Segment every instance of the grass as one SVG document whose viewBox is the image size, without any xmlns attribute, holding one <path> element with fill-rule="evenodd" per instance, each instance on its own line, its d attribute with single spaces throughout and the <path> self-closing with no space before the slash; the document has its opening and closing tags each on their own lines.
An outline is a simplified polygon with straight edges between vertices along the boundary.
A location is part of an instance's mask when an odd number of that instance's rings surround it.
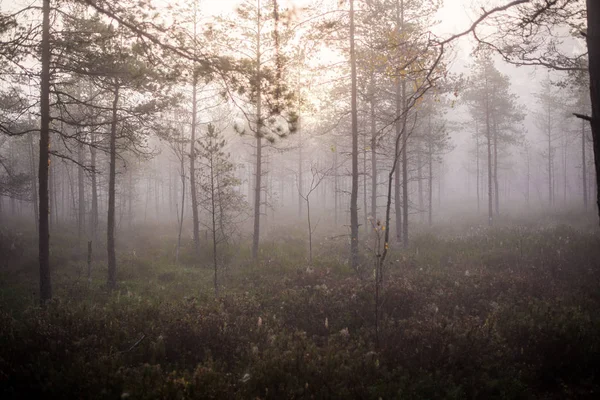
<svg viewBox="0 0 600 400">
<path fill-rule="evenodd" d="M 372 279 L 359 277 L 345 262 L 345 243 L 319 237 L 314 264 L 308 269 L 302 231 L 275 231 L 263 244 L 259 264 L 248 262 L 249 247 L 242 243 L 231 249 L 219 299 L 214 299 L 210 253 L 195 259 L 187 242 L 180 265 L 173 264 L 172 240 L 152 232 L 128 237 L 119 254 L 118 290 L 106 291 L 106 267 L 100 251 L 89 283 L 85 277 L 83 261 L 68 245 L 70 238 L 62 238 L 52 246 L 54 299 L 44 310 L 36 306 L 37 266 L 31 250 L 0 272 L 0 397 L 5 398 L 45 397 L 114 399 L 257 398 L 476 399 L 597 398 L 599 392 L 600 350 L 600 239 L 599 234 L 560 225 L 549 227 L 510 227 L 467 229 L 459 235 L 420 233 L 406 250 L 392 250 L 382 298 L 379 347 L 375 344 L 374 289 Z"/>
</svg>

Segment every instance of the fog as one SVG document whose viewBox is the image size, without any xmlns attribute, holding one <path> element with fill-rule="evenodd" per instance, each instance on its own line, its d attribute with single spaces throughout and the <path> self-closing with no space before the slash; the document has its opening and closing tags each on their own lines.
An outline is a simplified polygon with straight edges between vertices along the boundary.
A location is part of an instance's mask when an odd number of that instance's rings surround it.
<svg viewBox="0 0 600 400">
<path fill-rule="evenodd" d="M 594 371 L 600 359 L 598 280 L 600 276 L 597 104 L 600 98 L 597 26 L 599 9 L 574 0 L 307 0 L 207 1 L 19 0 L 0 3 L 0 343 L 0 394 L 12 399 L 31 396 L 108 398 L 587 398 L 600 390 Z"/>
</svg>

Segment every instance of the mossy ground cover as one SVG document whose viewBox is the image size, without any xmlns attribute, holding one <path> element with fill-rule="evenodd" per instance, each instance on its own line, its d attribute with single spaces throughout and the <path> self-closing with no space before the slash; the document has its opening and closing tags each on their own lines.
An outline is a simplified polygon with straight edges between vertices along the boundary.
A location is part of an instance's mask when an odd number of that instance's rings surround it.
<svg viewBox="0 0 600 400">
<path fill-rule="evenodd" d="M 84 258 L 65 245 L 70 239 L 55 240 L 52 251 L 55 298 L 44 308 L 38 308 L 35 252 L 30 240 L 22 240 L 25 251 L 0 270 L 0 398 L 170 399 L 203 398 L 276 399 L 395 399 L 530 399 L 598 398 L 600 391 L 600 241 L 598 234 L 563 226 L 547 228 L 509 227 L 470 229 L 458 235 L 419 234 L 408 249 L 392 251 L 381 298 L 378 339 L 375 334 L 375 300 L 369 253 L 365 250 L 363 271 L 358 274 L 345 263 L 345 242 L 319 240 L 314 264 L 308 268 L 302 232 L 280 232 L 265 240 L 259 264 L 248 262 L 249 252 L 244 243 L 236 244 L 227 257 L 228 269 L 223 272 L 221 297 L 215 300 L 209 263 L 194 257 L 187 242 L 180 265 L 173 264 L 172 240 L 142 233 L 123 242 L 119 256 L 119 288 L 111 293 L 105 287 L 106 266 L 100 251 L 94 263 L 91 283 L 87 281 Z"/>
</svg>

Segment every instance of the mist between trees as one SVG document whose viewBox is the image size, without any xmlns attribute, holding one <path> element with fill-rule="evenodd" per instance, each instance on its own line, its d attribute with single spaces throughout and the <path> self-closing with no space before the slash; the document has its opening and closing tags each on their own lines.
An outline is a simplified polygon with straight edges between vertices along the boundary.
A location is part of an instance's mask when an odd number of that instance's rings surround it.
<svg viewBox="0 0 600 400">
<path fill-rule="evenodd" d="M 106 233 L 110 286 L 116 284 L 115 231 L 141 223 L 177 224 L 177 260 L 182 240 L 192 235 L 195 251 L 199 253 L 201 231 L 213 233 L 213 244 L 251 235 L 253 260 L 258 257 L 262 228 L 301 220 L 313 191 L 313 217 L 323 216 L 325 226 L 350 235 L 351 265 L 358 271 L 359 230 L 367 240 L 374 221 L 389 227 L 385 242 L 409 245 L 411 223 L 432 225 L 435 219 L 460 211 L 486 209 L 489 226 L 502 212 L 534 204 L 551 210 L 557 207 L 592 209 L 597 186 L 594 171 L 594 126 L 586 123 L 591 105 L 587 93 L 586 55 L 560 54 L 562 46 L 590 36 L 585 27 L 585 8 L 575 2 L 551 2 L 542 7 L 535 2 L 516 1 L 480 12 L 482 16 L 460 33 L 443 38 L 432 34 L 441 2 L 381 1 L 345 5 L 333 3 L 281 4 L 272 1 L 244 2 L 221 16 L 206 15 L 199 4 L 191 2 L 160 7 L 147 3 L 77 1 L 3 10 L 2 18 L 3 43 L 2 216 L 29 215 L 40 235 L 41 274 L 49 280 L 47 256 L 49 225 L 77 226 L 78 252 Z M 560 72 L 531 87 L 538 104 L 523 105 L 512 90 L 510 77 L 497 70 L 498 57 L 518 65 L 538 65 Z M 472 33 L 477 45 L 466 71 L 453 74 L 450 47 Z M 461 165 L 445 163 L 445 156 L 456 148 L 453 137 L 463 138 Z M 552 33 L 546 43 L 537 33 L 546 28 Z M 42 286 L 42 298 L 51 297 L 50 284 Z M 578 27 L 569 38 L 564 36 L 565 27 Z M 209 196 L 211 205 L 206 209 L 198 198 Z M 225 218 L 233 218 L 230 232 L 225 232 Z M 219 135 L 210 143 L 209 125 Z M 235 218 L 225 212 L 235 202 Z M 462 167 L 461 177 L 447 172 Z M 535 11 L 538 22 L 527 19 Z"/>
<path fill-rule="evenodd" d="M 410 253 L 418 257 L 423 234 L 446 239 L 477 229 L 486 232 L 522 225 L 545 227 L 567 222 L 594 236 L 598 223 L 600 83 L 600 3 L 569 0 L 532 0 L 500 1 L 471 10 L 473 18 L 457 31 L 444 33 L 443 0 L 382 0 L 316 1 L 246 0 L 224 8 L 198 1 L 161 2 L 122 0 L 42 0 L 0 6 L 0 244 L 6 267 L 19 264 L 25 252 L 37 254 L 39 286 L 33 295 L 43 307 L 53 298 L 53 278 L 64 284 L 60 263 L 64 256 L 75 264 L 78 280 L 101 283 L 108 293 L 120 290 L 136 261 L 153 254 L 173 266 L 209 270 L 214 298 L 223 297 L 237 271 L 265 267 L 279 251 L 291 251 L 301 273 L 312 273 L 328 256 L 362 282 L 373 282 L 373 345 L 377 350 L 384 335 L 384 294 Z"/>
</svg>

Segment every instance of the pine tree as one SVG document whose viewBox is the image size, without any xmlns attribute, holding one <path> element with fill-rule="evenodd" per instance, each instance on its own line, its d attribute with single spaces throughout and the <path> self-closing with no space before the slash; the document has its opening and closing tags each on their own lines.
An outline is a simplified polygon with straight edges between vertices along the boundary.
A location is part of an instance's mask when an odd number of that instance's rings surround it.
<svg viewBox="0 0 600 400">
<path fill-rule="evenodd" d="M 199 163 L 202 168 L 198 169 L 199 185 L 199 204 L 208 214 L 209 221 L 205 224 L 211 235 L 213 255 L 214 281 L 215 295 L 219 297 L 219 281 L 218 272 L 222 265 L 222 257 L 219 257 L 219 249 L 222 244 L 227 242 L 235 232 L 235 228 L 245 210 L 245 201 L 242 195 L 235 190 L 241 183 L 239 179 L 235 177 L 235 166 L 230 160 L 230 155 L 224 151 L 227 143 L 221 132 L 217 130 L 213 124 L 209 124 L 206 132 L 197 142 L 196 150 Z"/>
</svg>

